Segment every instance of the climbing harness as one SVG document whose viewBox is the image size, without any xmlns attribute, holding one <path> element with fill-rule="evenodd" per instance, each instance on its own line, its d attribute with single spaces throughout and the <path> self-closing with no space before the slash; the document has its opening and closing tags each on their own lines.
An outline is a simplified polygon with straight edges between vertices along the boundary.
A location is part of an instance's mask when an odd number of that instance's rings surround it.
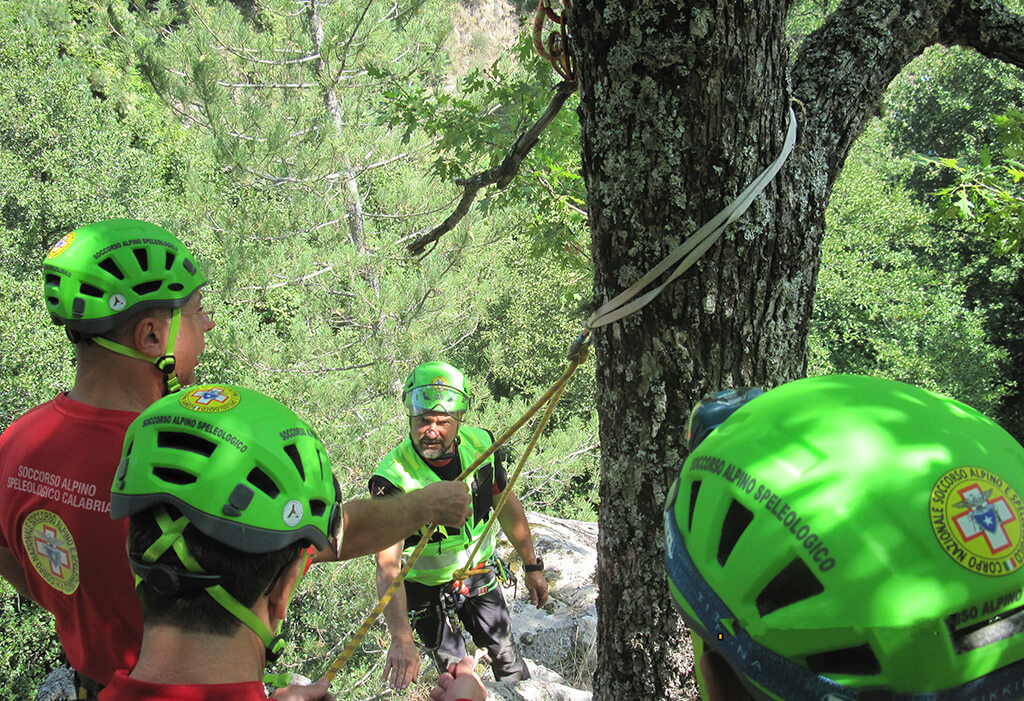
<svg viewBox="0 0 1024 701">
<path fill-rule="evenodd" d="M 507 564 L 500 556 L 494 555 L 489 562 L 491 569 L 494 573 L 497 581 L 502 587 L 507 588 L 514 586 L 516 582 L 515 576 L 509 568 Z"/>
<path fill-rule="evenodd" d="M 481 543 L 486 539 L 537 441 L 573 373 L 588 357 L 590 346 L 589 331 L 585 330 L 572 345 L 568 357 L 569 363 L 562 375 L 507 431 L 498 438 L 468 467 L 457 477 L 456 481 L 464 481 L 546 405 L 546 409 L 535 429 L 531 440 L 506 486 L 502 498 L 494 508 L 490 518 L 468 561 L 473 563 Z M 401 569 L 374 608 L 364 619 L 345 647 L 323 675 L 330 683 L 358 648 L 376 619 L 380 616 L 438 528 L 437 524 L 432 524 L 425 531 L 415 549 L 406 559 Z M 471 567 L 455 573 L 455 579 L 464 581 L 471 572 Z"/>
</svg>

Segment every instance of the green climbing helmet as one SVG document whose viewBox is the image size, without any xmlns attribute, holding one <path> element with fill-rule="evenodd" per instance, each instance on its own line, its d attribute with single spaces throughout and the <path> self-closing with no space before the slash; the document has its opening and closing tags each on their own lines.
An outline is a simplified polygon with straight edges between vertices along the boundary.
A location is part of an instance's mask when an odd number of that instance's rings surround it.
<svg viewBox="0 0 1024 701">
<path fill-rule="evenodd" d="M 465 388 L 463 372 L 445 362 L 433 361 L 419 365 L 412 370 L 405 383 L 402 398 L 407 414 L 411 417 L 419 416 L 429 412 L 436 412 L 452 414 L 460 417 L 470 407 L 470 398 Z"/>
<path fill-rule="evenodd" d="M 114 219 L 81 227 L 67 234 L 51 247 L 43 264 L 45 302 L 54 322 L 84 335 L 91 336 L 108 332 L 137 312 L 156 307 L 181 308 L 195 291 L 206 282 L 190 253 L 178 239 L 162 228 L 146 222 L 127 219 Z"/>
<path fill-rule="evenodd" d="M 670 490 L 665 512 L 666 563 L 671 594 L 687 625 L 727 661 L 753 696 L 759 699 L 850 699 L 877 692 L 879 698 L 935 700 L 991 697 L 1010 687 L 1014 699 L 1024 691 L 1024 448 L 995 423 L 961 402 L 903 383 L 862 376 L 826 376 L 791 382 L 744 403 L 692 450 Z"/>
<path fill-rule="evenodd" d="M 162 504 L 173 506 L 186 516 L 193 525 L 209 537 L 232 548 L 249 554 L 276 551 L 298 542 L 309 542 L 321 549 L 330 548 L 341 529 L 340 492 L 323 445 L 316 433 L 283 404 L 256 391 L 225 384 L 198 385 L 158 400 L 137 417 L 126 432 L 123 454 L 112 488 L 110 511 L 112 518 L 121 518 Z"/>
</svg>

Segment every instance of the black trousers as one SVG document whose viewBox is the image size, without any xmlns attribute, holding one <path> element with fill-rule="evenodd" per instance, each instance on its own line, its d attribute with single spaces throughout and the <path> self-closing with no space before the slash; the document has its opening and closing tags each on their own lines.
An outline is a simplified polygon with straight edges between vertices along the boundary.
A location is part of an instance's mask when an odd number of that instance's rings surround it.
<svg viewBox="0 0 1024 701">
<path fill-rule="evenodd" d="M 495 585 L 493 573 L 488 572 L 469 576 L 465 582 L 470 594 L 453 593 L 451 584 L 425 585 L 408 580 L 404 581 L 411 622 L 424 646 L 428 649 L 439 672 L 446 671 L 449 663 L 461 660 L 467 653 L 461 631 L 454 627 L 446 608 L 451 609 L 479 648 L 486 649 L 491 661 L 492 670 L 497 681 L 515 681 L 529 678 L 529 671 L 512 638 L 510 617 L 500 586 Z M 485 594 L 478 592 L 490 588 Z"/>
</svg>

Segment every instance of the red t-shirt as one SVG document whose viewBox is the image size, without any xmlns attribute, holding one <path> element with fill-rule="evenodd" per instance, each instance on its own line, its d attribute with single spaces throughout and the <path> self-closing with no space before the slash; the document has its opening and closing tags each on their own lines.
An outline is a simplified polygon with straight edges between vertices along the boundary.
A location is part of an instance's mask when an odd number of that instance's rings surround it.
<svg viewBox="0 0 1024 701">
<path fill-rule="evenodd" d="M 258 681 L 227 684 L 185 685 L 156 684 L 137 680 L 129 677 L 127 672 L 122 670 L 116 673 L 108 686 L 99 693 L 97 701 L 267 701 L 267 697 L 262 683 Z"/>
<path fill-rule="evenodd" d="M 110 490 L 119 460 L 125 431 L 137 413 L 102 409 L 76 402 L 63 394 L 31 410 L 15 421 L 0 437 L 0 546 L 8 548 L 25 572 L 31 596 L 55 616 L 56 629 L 71 667 L 104 685 L 118 669 L 133 668 L 137 660 L 142 634 L 141 605 L 134 591 L 134 581 L 125 552 L 128 520 L 112 521 L 109 515 Z"/>
</svg>

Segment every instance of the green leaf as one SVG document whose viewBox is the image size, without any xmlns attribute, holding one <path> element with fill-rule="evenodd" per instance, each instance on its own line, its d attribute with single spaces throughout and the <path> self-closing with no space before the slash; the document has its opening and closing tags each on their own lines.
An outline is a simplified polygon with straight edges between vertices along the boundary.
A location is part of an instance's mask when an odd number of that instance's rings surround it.
<svg viewBox="0 0 1024 701">
<path fill-rule="evenodd" d="M 961 218 L 968 219 L 972 218 L 972 211 L 974 207 L 968 198 L 966 194 L 962 192 L 960 198 L 955 203 L 955 207 L 959 210 Z"/>
</svg>

